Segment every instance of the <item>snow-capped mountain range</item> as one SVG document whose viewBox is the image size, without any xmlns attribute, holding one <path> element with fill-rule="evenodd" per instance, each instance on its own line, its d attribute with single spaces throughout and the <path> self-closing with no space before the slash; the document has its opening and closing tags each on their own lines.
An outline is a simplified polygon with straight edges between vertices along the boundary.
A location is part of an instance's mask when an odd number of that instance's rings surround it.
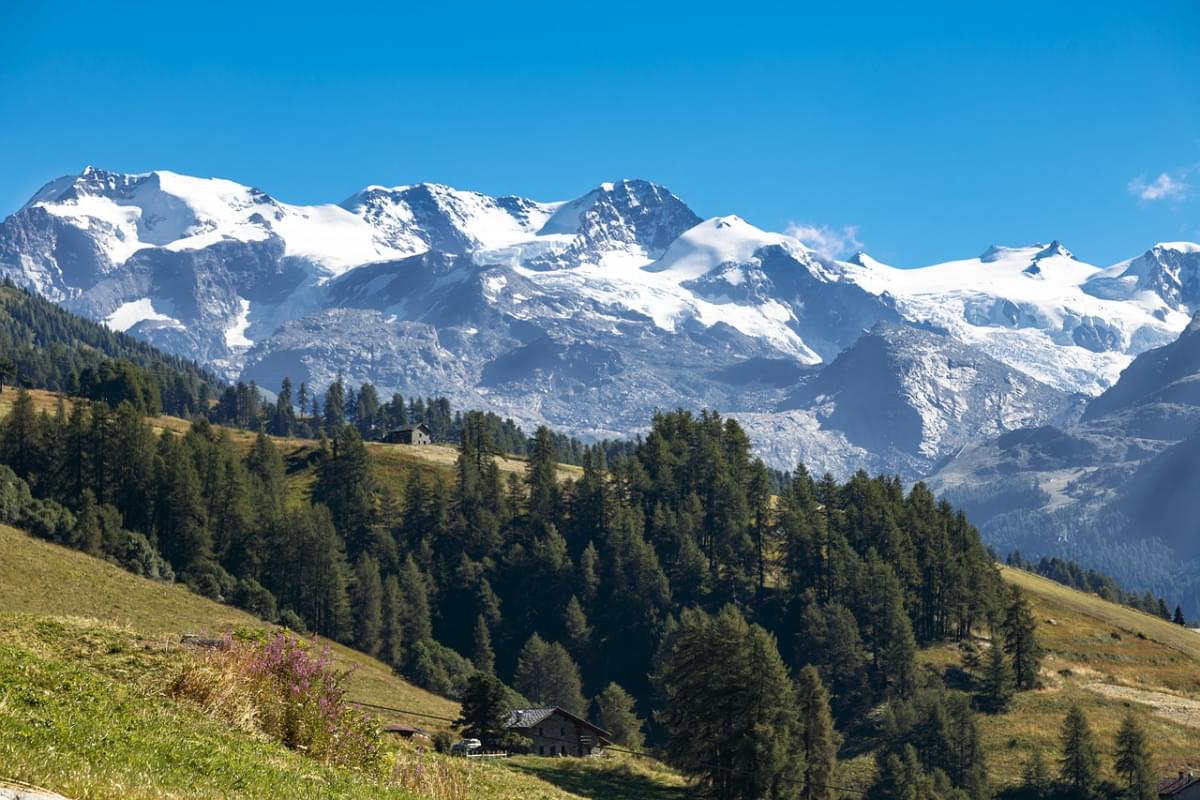
<svg viewBox="0 0 1200 800">
<path fill-rule="evenodd" d="M 1102 393 L 1139 352 L 1174 341 L 1200 303 L 1200 244 L 1165 243 L 1107 269 L 1079 262 L 1061 243 L 989 248 L 979 257 L 908 270 L 882 264 L 863 253 L 845 263 L 823 258 L 793 237 L 761 230 L 734 215 L 702 220 L 666 188 L 644 181 L 607 182 L 573 200 L 558 203 L 486 195 L 433 184 L 366 188 L 337 205 L 297 206 L 237 183 L 170 173 L 118 174 L 90 168 L 48 184 L 0 226 L 0 272 L 74 310 L 211 366 L 228 378 L 252 379 L 270 389 L 285 375 L 323 388 L 340 371 L 353 383 L 370 380 L 384 391 L 448 395 L 462 406 L 497 410 L 528 426 L 542 422 L 584 436 L 627 436 L 643 428 L 654 408 L 709 406 L 740 417 L 772 463 L 789 467 L 801 456 L 816 470 L 893 469 L 914 478 L 966 443 L 1016 427 L 1069 420 L 1080 406 L 1078 396 Z"/>
</svg>

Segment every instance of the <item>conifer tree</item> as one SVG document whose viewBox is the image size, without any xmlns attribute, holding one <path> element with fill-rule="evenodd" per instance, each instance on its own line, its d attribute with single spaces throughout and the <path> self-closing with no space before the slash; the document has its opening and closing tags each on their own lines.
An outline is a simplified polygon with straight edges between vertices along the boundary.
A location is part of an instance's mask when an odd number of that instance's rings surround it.
<svg viewBox="0 0 1200 800">
<path fill-rule="evenodd" d="M 83 494 L 71 538 L 72 546 L 94 556 L 101 555 L 103 535 L 94 495 L 88 488 Z"/>
<path fill-rule="evenodd" d="M 483 614 L 478 614 L 474 632 L 474 646 L 472 662 L 478 671 L 490 674 L 495 672 L 495 657 L 492 647 L 490 634 L 487 623 Z"/>
<path fill-rule="evenodd" d="M 557 455 L 550 430 L 544 425 L 538 428 L 533 439 L 532 448 L 526 467 L 525 480 L 528 498 L 527 502 L 528 514 L 531 524 L 536 525 L 552 524 L 556 520 L 559 501 L 559 494 L 557 476 Z"/>
<path fill-rule="evenodd" d="M 582 692 L 582 684 L 578 668 L 565 649 L 560 644 L 543 640 L 539 635 L 533 634 L 519 653 L 513 681 L 516 689 L 533 702 L 547 706 L 558 706 L 578 716 L 585 715 L 587 704 Z"/>
<path fill-rule="evenodd" d="M 477 738 L 488 748 L 502 748 L 510 744 L 511 735 L 506 726 L 507 717 L 511 709 L 506 688 L 502 682 L 489 672 L 480 671 L 469 677 L 461 702 L 461 714 L 454 724 L 464 737 Z"/>
<path fill-rule="evenodd" d="M 1007 710 L 1012 700 L 1015 683 L 1014 673 L 1002 647 L 1000 642 L 994 640 L 988 650 L 982 687 L 981 698 L 983 707 L 993 713 L 1000 713 Z"/>
<path fill-rule="evenodd" d="M 869 568 L 873 605 L 871 609 L 871 647 L 874 654 L 876 681 L 889 697 L 902 699 L 910 697 L 915 689 L 916 675 L 916 643 L 910 619 L 904 608 L 904 594 L 898 578 L 890 565 L 877 560 Z"/>
<path fill-rule="evenodd" d="M 185 573 L 211 561 L 212 553 L 212 541 L 207 526 L 207 515 L 199 478 L 193 461 L 183 443 L 177 443 L 173 436 L 164 434 L 160 444 L 160 479 L 157 497 L 159 544 L 164 556 L 177 573 Z"/>
<path fill-rule="evenodd" d="M 356 618 L 355 633 L 355 640 L 357 648 L 373 656 L 378 655 L 382 644 L 383 614 L 383 591 L 378 562 L 365 552 L 359 558 L 355 568 L 355 580 L 353 596 L 354 613 Z"/>
<path fill-rule="evenodd" d="M 750 800 L 754 798 L 796 798 L 805 765 L 793 750 L 798 728 L 794 690 L 773 638 L 761 628 L 750 625 L 733 606 L 727 606 L 714 618 L 697 609 L 684 609 L 678 623 L 663 641 L 656 680 L 667 701 L 658 718 L 669 736 L 667 751 L 670 761 L 698 782 L 702 791 L 719 800 Z"/>
<path fill-rule="evenodd" d="M 838 603 L 820 605 L 811 589 L 805 599 L 806 604 L 795 646 L 796 664 L 812 663 L 816 667 L 823 683 L 829 690 L 835 712 L 840 719 L 849 715 L 867 699 L 867 656 L 863 649 L 856 618 L 849 609 Z"/>
<path fill-rule="evenodd" d="M 578 581 L 581 587 L 583 601 L 589 605 L 595 601 L 599 584 L 599 577 L 598 568 L 599 556 L 595 545 L 589 541 L 579 559 L 578 574 Z"/>
<path fill-rule="evenodd" d="M 323 423 L 326 429 L 332 436 L 340 432 L 346 423 L 346 388 L 340 373 L 336 380 L 327 390 L 324 399 L 325 403 Z M 314 395 L 313 401 L 315 411 L 317 399 Z"/>
<path fill-rule="evenodd" d="M 1099 778 L 1099 757 L 1091 728 L 1081 709 L 1076 705 L 1070 709 L 1064 721 L 1061 736 L 1062 755 L 1061 760 L 1061 778 L 1074 797 L 1082 800 L 1093 797 Z"/>
<path fill-rule="evenodd" d="M 796 695 L 799 730 L 796 749 L 804 764 L 800 794 L 801 800 L 831 800 L 835 794 L 832 784 L 837 762 L 838 737 L 834 730 L 828 695 L 816 670 L 811 665 L 802 669 L 796 681 Z"/>
<path fill-rule="evenodd" d="M 1157 602 L 1156 615 L 1165 620 L 1170 621 L 1172 617 L 1164 599 L 1160 597 Z"/>
<path fill-rule="evenodd" d="M 1131 710 L 1125 717 L 1116 737 L 1115 770 L 1120 777 L 1126 800 L 1154 800 L 1157 796 L 1152 758 L 1145 733 Z"/>
<path fill-rule="evenodd" d="M 592 633 L 592 629 L 577 597 L 572 594 L 564 613 L 564 626 L 566 633 L 566 640 L 573 657 L 583 659 L 589 651 Z"/>
<path fill-rule="evenodd" d="M 386 663 L 394 667 L 399 667 L 403 662 L 403 633 L 402 614 L 403 596 L 397 575 L 387 575 L 383 583 L 381 644 L 380 658 Z"/>
<path fill-rule="evenodd" d="M 32 398 L 23 386 L 18 390 L 13 404 L 0 429 L 0 459 L 6 464 L 22 479 L 29 479 L 36 466 L 36 456 L 38 448 L 38 431 L 37 418 Z"/>
<path fill-rule="evenodd" d="M 1036 624 L 1029 604 L 1020 588 L 1012 585 L 1001 631 L 1003 638 L 1003 648 L 1011 660 L 1016 689 L 1024 691 L 1036 688 L 1042 655 L 1042 650 L 1036 638 Z"/>
<path fill-rule="evenodd" d="M 399 578 L 400 588 L 403 595 L 402 625 L 408 642 L 412 645 L 429 640 L 432 636 L 432 627 L 428 588 L 425 577 L 410 553 L 403 566 Z"/>
<path fill-rule="evenodd" d="M 1040 800 L 1047 795 L 1051 787 L 1051 783 L 1048 768 L 1040 750 L 1035 749 L 1026 761 L 1023 768 L 1022 775 L 1023 789 L 1035 800 Z"/>
<path fill-rule="evenodd" d="M 1177 605 L 1173 616 L 1173 623 L 1182 626 L 1186 626 L 1186 621 L 1180 605 Z"/>
<path fill-rule="evenodd" d="M 634 698 L 615 682 L 610 682 L 600 695 L 594 700 L 597 710 L 596 724 L 613 735 L 614 742 L 632 750 L 640 750 L 644 745 L 644 722 L 636 715 Z"/>
</svg>

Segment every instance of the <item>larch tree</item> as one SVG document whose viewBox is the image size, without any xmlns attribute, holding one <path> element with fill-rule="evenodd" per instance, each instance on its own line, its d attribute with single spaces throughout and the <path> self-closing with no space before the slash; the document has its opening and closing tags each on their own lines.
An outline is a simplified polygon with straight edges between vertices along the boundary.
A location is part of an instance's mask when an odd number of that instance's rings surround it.
<svg viewBox="0 0 1200 800">
<path fill-rule="evenodd" d="M 614 742 L 632 750 L 640 750 L 644 745 L 644 722 L 636 715 L 634 698 L 615 682 L 611 682 L 594 701 L 597 709 L 596 721 L 598 726 L 612 734 Z"/>
<path fill-rule="evenodd" d="M 1157 796 L 1152 756 L 1146 735 L 1138 720 L 1131 711 L 1125 717 L 1116 737 L 1115 770 L 1120 777 L 1126 800 L 1154 800 Z"/>
<path fill-rule="evenodd" d="M 477 618 L 474 631 L 473 642 L 473 651 L 472 662 L 477 670 L 484 673 L 492 674 L 495 670 L 495 657 L 491 642 L 491 637 L 487 622 L 482 612 Z"/>
<path fill-rule="evenodd" d="M 403 596 L 397 575 L 387 575 L 383 583 L 381 641 L 381 650 L 379 656 L 384 662 L 394 667 L 399 667 L 403 662 L 403 631 L 402 614 Z"/>
<path fill-rule="evenodd" d="M 1007 710 L 1012 700 L 1015 686 L 1014 672 L 999 641 L 994 640 L 988 650 L 981 690 L 982 705 L 991 713 L 1000 713 Z"/>
<path fill-rule="evenodd" d="M 378 562 L 365 552 L 359 558 L 355 566 L 355 579 L 352 597 L 353 608 L 355 619 L 355 640 L 357 647 L 373 657 L 380 653 L 383 624 L 383 589 Z"/>
<path fill-rule="evenodd" d="M 1093 733 L 1088 721 L 1078 705 L 1071 707 L 1064 721 L 1061 734 L 1061 744 L 1062 750 L 1060 775 L 1064 784 L 1077 799 L 1090 798 L 1094 795 L 1096 785 L 1099 781 L 1099 756 Z"/>
<path fill-rule="evenodd" d="M 773 638 L 762 628 L 750 625 L 733 606 L 727 606 L 714 617 L 696 609 L 686 609 L 665 638 L 658 660 L 660 667 L 656 680 L 666 700 L 658 718 L 670 737 L 666 753 L 673 764 L 697 780 L 704 794 L 718 800 L 789 800 L 798 796 L 805 765 L 793 746 L 799 732 L 794 689 Z"/>
<path fill-rule="evenodd" d="M 1036 635 L 1036 623 L 1030 605 L 1019 587 L 1013 585 L 1010 590 L 1009 599 L 1001 629 L 1004 650 L 1011 660 L 1016 689 L 1023 691 L 1037 688 L 1042 651 Z"/>
<path fill-rule="evenodd" d="M 516 690 L 532 701 L 545 706 L 558 706 L 578 716 L 586 714 L 586 702 L 582 693 L 582 683 L 578 668 L 562 645 L 554 642 L 547 642 L 534 633 L 519 653 L 513 681 Z"/>
<path fill-rule="evenodd" d="M 796 745 L 796 749 L 802 757 L 804 765 L 800 795 L 801 800 L 832 800 L 835 794 L 832 784 L 836 769 L 839 738 L 834 729 L 828 694 L 816 669 L 810 665 L 802 669 L 797 679 L 795 688 L 799 729 Z"/>
</svg>

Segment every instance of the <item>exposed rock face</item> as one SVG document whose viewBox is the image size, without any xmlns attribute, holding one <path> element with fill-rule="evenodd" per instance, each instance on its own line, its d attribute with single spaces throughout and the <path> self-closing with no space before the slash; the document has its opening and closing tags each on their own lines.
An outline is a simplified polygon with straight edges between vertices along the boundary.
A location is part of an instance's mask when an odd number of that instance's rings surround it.
<svg viewBox="0 0 1200 800">
<path fill-rule="evenodd" d="M 1130 585 L 1181 599 L 1192 614 L 1200 610 L 1200 539 L 1195 534 L 1195 520 L 1200 517 L 1200 345 L 1200 321 L 1193 321 L 1177 341 L 1138 356 L 1113 387 L 1089 403 L 1078 423 L 1059 427 L 1047 426 L 1009 432 L 990 441 L 967 446 L 930 477 L 931 486 L 964 506 L 992 543 L 1003 550 L 1018 548 L 1029 558 L 1045 554 L 1065 554 L 1106 571 Z"/>
<path fill-rule="evenodd" d="M 583 436 L 631 436 L 644 428 L 655 408 L 715 408 L 743 419 L 764 456 L 781 468 L 802 460 L 841 475 L 862 467 L 918 477 L 959 447 L 1023 426 L 1071 420 L 1077 394 L 1103 392 L 1136 354 L 1172 340 L 1187 324 L 1200 246 L 1168 243 L 1104 271 L 1081 263 L 1059 242 L 1022 248 L 992 247 L 978 258 L 915 269 L 890 268 L 863 254 L 846 263 L 824 259 L 790 236 L 760 230 L 734 215 L 703 220 L 662 186 L 639 180 L 606 183 L 567 203 L 490 196 L 434 184 L 366 188 L 337 205 L 295 206 L 235 182 L 155 172 L 129 176 L 91 168 L 50 183 L 0 226 L 0 271 L 75 310 L 211 366 L 228 378 L 252 379 L 271 389 L 286 375 L 321 389 L 341 371 L 350 382 L 372 381 L 384 393 L 445 394 L 462 406 L 497 410 L 528 426 L 543 423 Z"/>
</svg>

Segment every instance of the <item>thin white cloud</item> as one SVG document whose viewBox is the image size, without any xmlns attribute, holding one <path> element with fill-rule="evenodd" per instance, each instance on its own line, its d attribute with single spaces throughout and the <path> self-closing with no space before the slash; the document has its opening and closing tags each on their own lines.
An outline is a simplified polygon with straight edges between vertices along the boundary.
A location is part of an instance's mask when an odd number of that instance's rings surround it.
<svg viewBox="0 0 1200 800">
<path fill-rule="evenodd" d="M 1181 201 L 1189 196 L 1191 187 L 1185 178 L 1192 169 L 1188 169 L 1173 175 L 1167 172 L 1162 173 L 1152 181 L 1147 182 L 1144 176 L 1140 176 L 1130 181 L 1127 187 L 1129 193 L 1143 201 L 1150 202 L 1162 200 Z"/>
<path fill-rule="evenodd" d="M 828 226 L 791 222 L 786 229 L 786 234 L 799 240 L 808 247 L 824 257 L 834 259 L 843 257 L 864 249 L 865 245 L 858 239 L 858 226 L 844 226 L 838 229 Z"/>
</svg>

